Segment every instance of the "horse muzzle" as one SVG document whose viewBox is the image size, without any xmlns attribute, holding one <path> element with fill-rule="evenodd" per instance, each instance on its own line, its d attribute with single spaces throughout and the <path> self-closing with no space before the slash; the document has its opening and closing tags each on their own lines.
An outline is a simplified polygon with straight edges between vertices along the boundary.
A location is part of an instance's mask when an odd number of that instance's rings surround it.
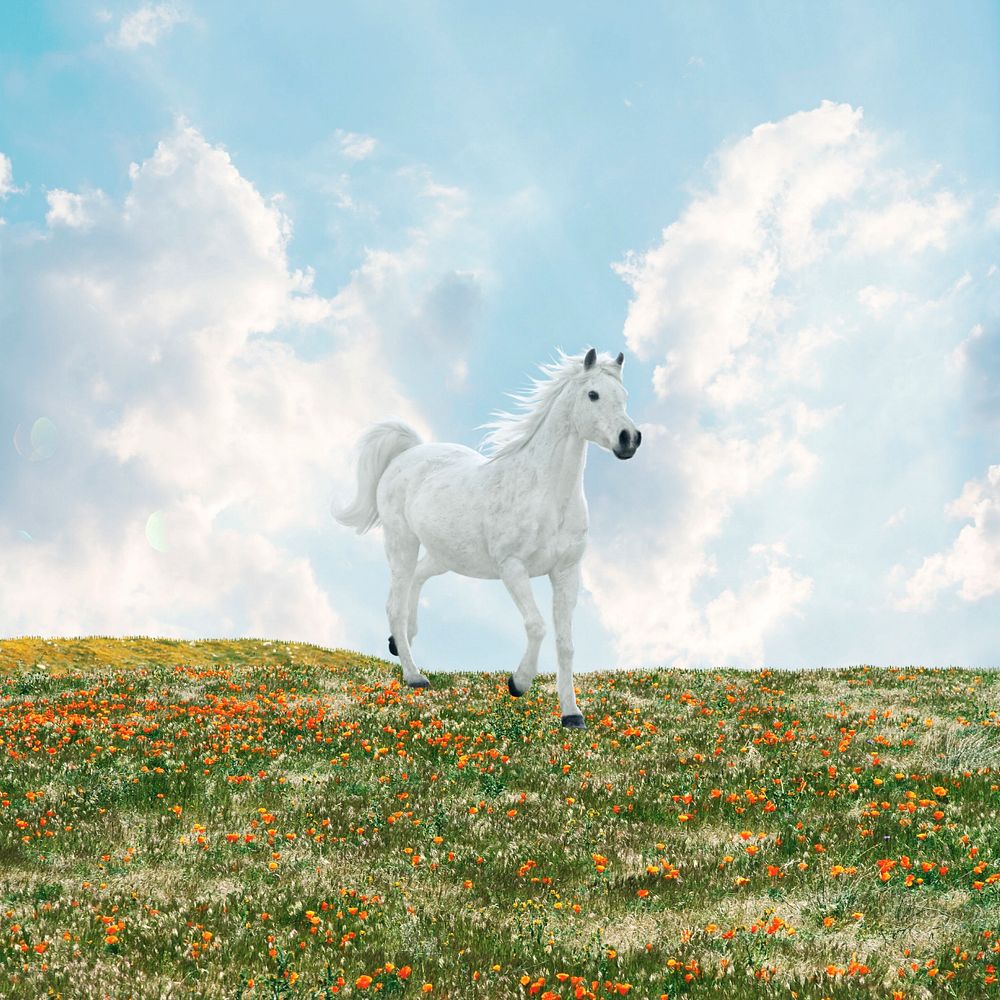
<svg viewBox="0 0 1000 1000">
<path fill-rule="evenodd" d="M 618 439 L 618 446 L 612 449 L 614 455 L 621 460 L 627 460 L 633 456 L 641 443 L 641 431 L 636 430 L 634 436 L 627 430 L 622 430 Z"/>
</svg>

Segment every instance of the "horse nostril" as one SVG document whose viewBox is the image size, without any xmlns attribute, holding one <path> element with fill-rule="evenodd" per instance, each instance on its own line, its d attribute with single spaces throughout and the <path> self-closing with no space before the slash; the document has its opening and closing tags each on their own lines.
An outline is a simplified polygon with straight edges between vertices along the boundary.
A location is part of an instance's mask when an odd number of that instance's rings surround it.
<svg viewBox="0 0 1000 1000">
<path fill-rule="evenodd" d="M 630 447 L 630 436 L 628 430 L 621 430 L 619 437 L 619 442 L 622 447 L 626 449 Z"/>
<path fill-rule="evenodd" d="M 637 430 L 636 433 L 635 443 L 636 449 L 640 445 L 641 441 L 641 431 Z"/>
</svg>

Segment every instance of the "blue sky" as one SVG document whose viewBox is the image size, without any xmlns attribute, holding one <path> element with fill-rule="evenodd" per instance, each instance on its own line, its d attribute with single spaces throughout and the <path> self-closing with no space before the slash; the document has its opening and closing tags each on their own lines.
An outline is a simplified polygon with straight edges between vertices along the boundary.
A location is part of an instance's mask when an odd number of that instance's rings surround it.
<svg viewBox="0 0 1000 1000">
<path fill-rule="evenodd" d="M 234 3 L 72 4 L 8 5 L 0 28 L 0 423 L 2 634 L 268 635 L 384 652 L 387 572 L 378 534 L 357 538 L 328 519 L 329 498 L 350 494 L 350 446 L 368 421 L 401 415 L 429 438 L 477 445 L 483 424 L 557 349 L 625 351 L 630 415 L 644 429 L 644 449 L 628 464 L 592 448 L 586 475 L 592 534 L 575 622 L 578 669 L 638 664 L 813 666 L 861 662 L 997 665 L 1000 592 L 1000 332 L 997 321 L 1000 214 L 1000 14 L 994 4 L 856 4 L 575 5 L 303 4 L 290 11 Z M 416 655 L 424 669 L 512 667 L 523 648 L 521 620 L 501 584 L 446 576 L 427 583 Z M 536 596 L 548 616 L 548 581 L 536 581 Z M 541 669 L 555 665 L 550 633 Z"/>
</svg>

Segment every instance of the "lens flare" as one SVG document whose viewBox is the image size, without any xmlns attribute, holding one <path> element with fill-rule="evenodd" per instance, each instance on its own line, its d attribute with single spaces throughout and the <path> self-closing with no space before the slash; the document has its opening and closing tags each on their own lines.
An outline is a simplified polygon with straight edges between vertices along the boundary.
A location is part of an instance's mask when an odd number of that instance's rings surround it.
<svg viewBox="0 0 1000 1000">
<path fill-rule="evenodd" d="M 18 533 L 20 537 L 24 540 L 29 542 L 34 541 L 30 533 L 23 529 L 20 529 Z"/>
<path fill-rule="evenodd" d="M 18 423 L 13 436 L 13 443 L 16 450 L 19 454 L 25 457 L 30 456 L 31 451 L 30 432 L 25 429 L 24 425 Z"/>
<path fill-rule="evenodd" d="M 155 511 L 148 517 L 145 528 L 145 535 L 150 547 L 159 552 L 168 552 L 166 525 L 162 511 Z"/>
<path fill-rule="evenodd" d="M 35 462 L 45 460 L 51 457 L 55 452 L 58 440 L 58 433 L 55 425 L 51 419 L 43 416 L 36 419 L 29 430 L 22 424 L 17 425 L 13 437 L 13 444 L 18 453 L 30 460 Z"/>
</svg>

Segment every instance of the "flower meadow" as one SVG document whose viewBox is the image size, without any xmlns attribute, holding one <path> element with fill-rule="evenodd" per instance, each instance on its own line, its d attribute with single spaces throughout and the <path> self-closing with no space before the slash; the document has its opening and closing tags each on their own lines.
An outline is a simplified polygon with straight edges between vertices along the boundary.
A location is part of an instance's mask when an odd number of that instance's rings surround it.
<svg viewBox="0 0 1000 1000">
<path fill-rule="evenodd" d="M 426 691 L 401 687 L 397 665 L 361 654 L 292 642 L 93 639 L 0 641 L 0 997 L 278 997 L 581 998 L 783 997 L 797 1000 L 1000 996 L 1000 678 L 995 672 L 911 667 L 804 671 L 612 670 L 576 676 L 587 731 L 563 730 L 552 675 L 541 675 L 523 699 L 509 697 L 505 674 L 433 673 Z"/>
</svg>

